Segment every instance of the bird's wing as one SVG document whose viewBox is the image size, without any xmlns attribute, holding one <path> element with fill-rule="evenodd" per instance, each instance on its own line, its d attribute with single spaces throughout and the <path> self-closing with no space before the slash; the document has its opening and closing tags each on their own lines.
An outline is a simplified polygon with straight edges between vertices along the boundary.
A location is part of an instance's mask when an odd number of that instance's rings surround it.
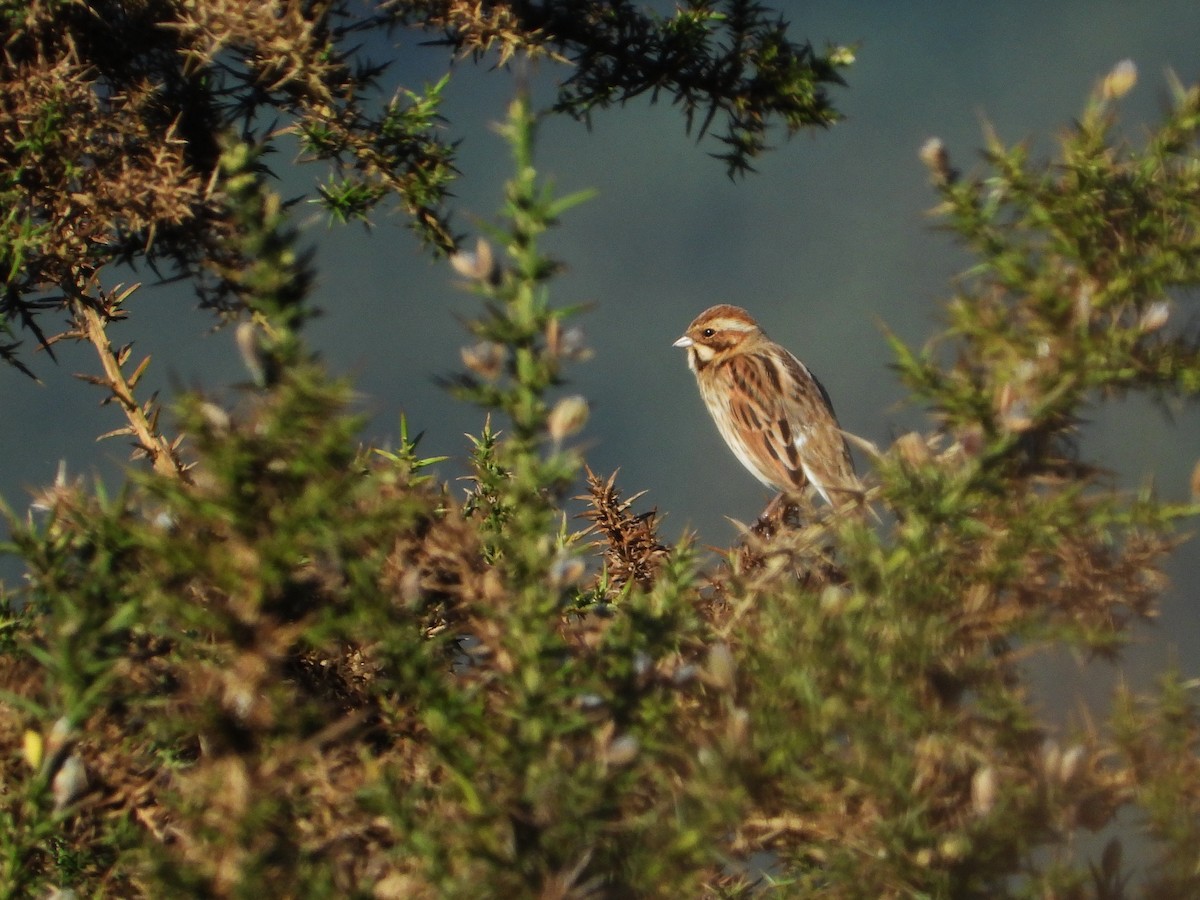
<svg viewBox="0 0 1200 900">
<path fill-rule="evenodd" d="M 783 368 L 790 383 L 780 394 L 800 457 L 800 465 L 806 478 L 831 505 L 830 491 L 858 490 L 859 486 L 847 444 L 841 432 L 828 393 L 803 363 L 784 350 Z"/>
</svg>

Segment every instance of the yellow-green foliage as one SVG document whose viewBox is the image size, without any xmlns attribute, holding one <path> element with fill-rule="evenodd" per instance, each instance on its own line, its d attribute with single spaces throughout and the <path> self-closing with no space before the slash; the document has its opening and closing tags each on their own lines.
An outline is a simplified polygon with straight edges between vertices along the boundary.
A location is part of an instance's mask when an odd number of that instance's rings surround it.
<svg viewBox="0 0 1200 900">
<path fill-rule="evenodd" d="M 105 365 L 100 384 L 115 397 L 154 470 L 134 472 L 118 495 L 63 477 L 23 516 L 9 512 L 9 544 L 29 577 L 10 597 L 0 640 L 0 897 L 36 896 L 58 886 L 85 896 L 374 897 L 720 897 L 770 890 L 791 897 L 1189 896 L 1200 894 L 1200 728 L 1192 685 L 1167 672 L 1157 696 L 1119 695 L 1112 718 L 1057 744 L 1027 694 L 1018 661 L 1048 645 L 1116 655 L 1133 621 L 1153 615 L 1177 523 L 1195 510 L 1116 491 L 1089 460 L 1074 428 L 1086 408 L 1123 391 L 1190 397 L 1200 386 L 1194 336 L 1164 323 L 1199 279 L 1200 88 L 1177 88 L 1173 110 L 1143 149 L 1120 146 L 1112 136 L 1114 86 L 1106 81 L 1049 167 L 992 141 L 983 178 L 959 178 L 939 152 L 929 152 L 943 215 L 977 259 L 941 335 L 920 353 L 894 341 L 899 375 L 932 413 L 928 434 L 908 434 L 879 454 L 867 479 L 876 519 L 799 506 L 790 524 L 763 521 L 723 560 L 659 541 L 654 511 L 638 512 L 612 479 L 589 472 L 573 436 L 587 408 L 556 390 L 584 353 L 567 310 L 551 302 L 556 263 L 539 250 L 539 237 L 583 197 L 556 198 L 534 169 L 534 113 L 518 98 L 504 126 L 516 169 L 494 234 L 450 259 L 482 301 L 452 394 L 481 407 L 469 496 L 459 502 L 405 429 L 399 447 L 360 450 L 346 384 L 322 371 L 302 342 L 312 272 L 250 146 L 221 136 L 175 175 L 207 184 L 163 245 L 237 326 L 253 385 L 231 409 L 195 392 L 179 399 L 174 420 L 187 445 L 163 438 L 156 406 L 133 401 L 137 378 L 104 335 L 126 295 L 100 293 L 66 243 L 62 197 L 44 161 L 82 138 L 55 137 L 65 120 L 46 115 L 14 152 L 39 171 L 45 198 L 19 206 L 3 225 L 7 284 L 36 328 L 37 292 L 52 284 Z M 379 125 L 333 114 L 327 79 L 345 75 L 324 18 L 234 19 L 232 4 L 192 4 L 185 27 L 147 31 L 160 41 L 189 39 L 188 66 L 231 63 L 202 38 L 224 28 L 258 82 L 288 101 L 311 147 L 353 156 L 365 182 L 396 195 L 437 244 L 442 222 L 399 172 L 353 142 Z M 393 16 L 451 27 L 463 50 L 575 47 L 502 6 L 412 5 Z M 1119 813 L 1146 831 L 1159 864 L 1136 886 L 1117 842 L 1090 859 L 1077 836 L 1112 824 Z M 715 22 L 767 35 L 747 4 L 729 3 L 730 21 L 682 13 L 667 30 L 700 53 Z M 605 100 L 595 48 L 566 102 L 577 113 Z M 436 90 L 389 107 L 389 128 L 426 128 Z M 133 251 L 113 220 L 87 250 L 95 267 Z M 46 4 L 26 20 L 26 42 L 55 43 L 42 16 L 74 16 L 77 4 Z M 129 209 L 126 228 L 141 233 L 171 225 L 162 211 Z M 589 527 L 573 528 L 563 509 L 583 483 Z M 293 53 L 266 53 L 272 23 L 300 42 Z M 441 149 L 411 134 L 407 148 L 437 168 Z M 748 150 L 763 133 L 735 119 Z"/>
</svg>

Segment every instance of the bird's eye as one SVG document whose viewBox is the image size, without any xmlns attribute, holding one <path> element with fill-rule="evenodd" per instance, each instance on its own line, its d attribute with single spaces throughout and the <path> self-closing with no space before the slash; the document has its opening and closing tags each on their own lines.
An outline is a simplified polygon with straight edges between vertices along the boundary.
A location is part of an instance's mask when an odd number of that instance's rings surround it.
<svg viewBox="0 0 1200 900">
<path fill-rule="evenodd" d="M 714 328 L 707 328 L 702 332 L 702 336 L 706 338 L 710 338 L 714 336 L 716 332 Z"/>
</svg>

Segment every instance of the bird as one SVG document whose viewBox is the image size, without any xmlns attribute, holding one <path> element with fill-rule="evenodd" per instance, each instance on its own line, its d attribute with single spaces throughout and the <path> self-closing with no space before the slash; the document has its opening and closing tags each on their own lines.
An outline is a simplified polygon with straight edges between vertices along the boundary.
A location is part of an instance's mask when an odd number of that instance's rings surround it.
<svg viewBox="0 0 1200 900">
<path fill-rule="evenodd" d="M 673 346 L 687 350 L 687 362 L 695 377 L 703 400 L 723 439 L 743 466 L 762 484 L 785 495 L 797 495 L 809 484 L 828 504 L 836 508 L 846 496 L 862 496 L 862 489 L 830 399 L 823 386 L 796 356 L 769 338 L 748 312 L 740 307 L 720 303 L 699 314 Z"/>
</svg>

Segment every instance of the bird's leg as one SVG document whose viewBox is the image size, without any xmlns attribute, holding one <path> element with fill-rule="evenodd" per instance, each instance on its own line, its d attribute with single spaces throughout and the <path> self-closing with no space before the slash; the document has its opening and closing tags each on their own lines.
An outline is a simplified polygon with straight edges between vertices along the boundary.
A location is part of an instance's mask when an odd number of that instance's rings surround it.
<svg viewBox="0 0 1200 900">
<path fill-rule="evenodd" d="M 768 505 L 749 529 L 749 533 L 743 540 L 738 550 L 738 559 L 737 570 L 744 574 L 760 568 L 764 562 L 763 550 L 786 525 L 785 519 L 788 508 L 784 494 L 778 494 Z"/>
<path fill-rule="evenodd" d="M 755 532 L 764 537 L 770 537 L 783 528 L 798 528 L 801 524 L 800 506 L 795 496 L 787 493 L 780 493 L 771 501 L 760 516 L 754 528 Z"/>
</svg>

